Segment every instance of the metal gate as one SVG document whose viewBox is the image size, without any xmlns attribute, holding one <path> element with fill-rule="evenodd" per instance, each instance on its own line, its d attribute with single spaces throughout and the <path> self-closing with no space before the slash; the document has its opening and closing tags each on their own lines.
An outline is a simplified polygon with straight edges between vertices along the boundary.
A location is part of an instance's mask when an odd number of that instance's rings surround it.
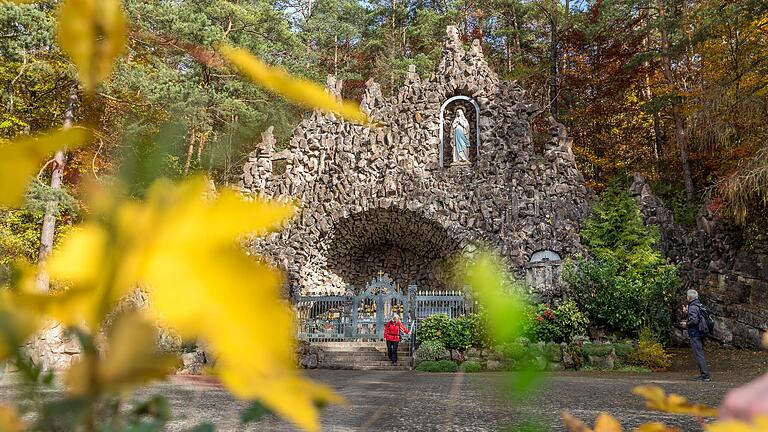
<svg viewBox="0 0 768 432">
<path fill-rule="evenodd" d="M 408 286 L 408 292 L 404 292 L 388 275 L 380 274 L 355 296 L 295 296 L 294 300 L 299 324 L 299 338 L 304 340 L 323 341 L 359 340 L 367 341 L 374 340 L 383 340 L 384 324 L 394 313 L 398 313 L 406 327 L 411 322 L 411 299 L 416 295 L 416 285 Z"/>
<path fill-rule="evenodd" d="M 417 293 L 417 285 L 410 285 L 405 291 L 385 274 L 381 273 L 356 295 L 295 296 L 294 301 L 299 325 L 298 334 L 299 339 L 313 341 L 350 341 L 354 340 L 373 341 L 383 340 L 384 325 L 393 313 L 398 313 L 406 327 L 410 328 L 413 320 L 417 321 L 434 314 L 443 313 L 453 318 L 472 313 L 476 305 L 467 290 L 457 291 L 429 291 Z M 346 291 L 351 294 L 355 290 L 351 287 Z"/>
</svg>

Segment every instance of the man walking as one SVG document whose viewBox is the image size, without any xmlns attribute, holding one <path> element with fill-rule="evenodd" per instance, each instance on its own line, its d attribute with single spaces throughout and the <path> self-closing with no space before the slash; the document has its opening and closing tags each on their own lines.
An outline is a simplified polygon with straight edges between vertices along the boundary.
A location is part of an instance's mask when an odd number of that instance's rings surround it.
<svg viewBox="0 0 768 432">
<path fill-rule="evenodd" d="M 698 291 L 692 289 L 687 291 L 687 298 L 688 304 L 683 306 L 683 312 L 687 314 L 687 320 L 680 322 L 682 326 L 687 328 L 688 333 L 691 344 L 693 356 L 699 368 L 700 374 L 695 380 L 702 381 L 710 381 L 710 375 L 704 355 L 704 341 L 711 331 L 703 314 L 702 309 L 703 306 L 699 299 Z"/>
</svg>

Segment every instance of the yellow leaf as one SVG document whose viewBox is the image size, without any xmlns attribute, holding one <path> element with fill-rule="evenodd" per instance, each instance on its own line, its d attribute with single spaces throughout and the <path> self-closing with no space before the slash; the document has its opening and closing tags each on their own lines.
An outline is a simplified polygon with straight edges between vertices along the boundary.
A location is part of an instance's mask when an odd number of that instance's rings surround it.
<svg viewBox="0 0 768 432">
<path fill-rule="evenodd" d="M 668 426 L 660 422 L 652 422 L 650 423 L 645 423 L 640 425 L 635 431 L 638 432 L 679 432 L 678 428 Z"/>
<path fill-rule="evenodd" d="M 768 432 L 768 416 L 763 415 L 754 417 L 751 422 L 740 420 L 724 420 L 706 424 L 704 428 L 705 432 Z"/>
<path fill-rule="evenodd" d="M 5 432 L 21 432 L 27 429 L 26 428 L 21 420 L 15 407 L 3 404 L 0 407 L 0 431 Z"/>
<path fill-rule="evenodd" d="M 594 429 L 595 432 L 622 432 L 623 429 L 620 423 L 613 417 L 607 413 L 603 412 L 598 415 L 598 416 L 595 422 Z"/>
<path fill-rule="evenodd" d="M 96 369 L 91 369 L 94 365 L 95 359 L 91 356 L 86 355 L 76 364 L 72 366 L 67 376 L 67 382 L 70 392 L 76 395 L 89 395 L 94 389 L 94 384 L 101 390 L 114 393 L 125 391 L 155 379 L 160 379 L 172 372 L 178 362 L 176 356 L 166 353 L 157 352 L 156 335 L 156 326 L 141 315 L 132 312 L 118 318 L 113 325 L 110 333 L 106 352 L 100 359 Z M 97 370 L 96 383 L 91 383 L 89 372 Z"/>
<path fill-rule="evenodd" d="M 309 108 L 314 108 L 326 112 L 333 112 L 353 122 L 364 124 L 369 122 L 368 118 L 359 108 L 359 104 L 351 101 L 340 102 L 320 86 L 309 80 L 292 76 L 283 69 L 269 66 L 246 50 L 224 45 L 220 50 L 224 57 L 230 62 L 242 73 L 268 90 L 280 95 L 291 101 Z"/>
<path fill-rule="evenodd" d="M 64 0 L 59 7 L 58 18 L 57 40 L 62 49 L 70 58 L 79 71 L 79 80 L 87 92 L 92 92 L 98 84 L 106 79 L 111 73 L 114 61 L 121 55 L 125 48 L 127 37 L 127 20 L 120 0 Z"/>
<path fill-rule="evenodd" d="M 7 288 L 0 288 L 0 360 L 7 358 L 15 353 L 38 329 L 40 325 L 40 316 L 32 313 L 20 306 L 17 300 Z"/>
<path fill-rule="evenodd" d="M 566 427 L 569 432 L 592 432 L 592 430 L 587 426 L 579 419 L 575 417 L 568 411 L 562 411 L 561 414 L 561 418 Z"/>
<path fill-rule="evenodd" d="M 717 410 L 701 404 L 691 404 L 685 397 L 675 394 L 666 395 L 663 389 L 655 385 L 636 386 L 632 391 L 646 399 L 646 406 L 650 409 L 676 414 L 690 415 L 700 417 L 713 417 L 717 415 Z"/>
<path fill-rule="evenodd" d="M 39 169 L 44 159 L 58 149 L 67 148 L 74 148 L 86 143 L 90 135 L 89 131 L 83 128 L 76 127 L 47 133 L 36 137 L 25 137 L 6 142 L 0 142 L 0 200 L 0 206 L 17 206 L 22 202 L 25 191 L 30 179 Z"/>
<path fill-rule="evenodd" d="M 108 227 L 95 222 L 71 234 L 76 238 L 66 239 L 50 261 L 51 275 L 77 281 L 77 290 L 91 285 L 92 304 L 76 290 L 73 308 L 96 324 L 103 318 L 103 313 L 123 295 L 138 285 L 146 288 L 150 298 L 149 307 L 153 314 L 184 337 L 201 339 L 217 358 L 216 369 L 225 385 L 238 397 L 244 399 L 259 399 L 276 412 L 307 430 L 317 430 L 319 426 L 316 402 L 340 402 L 327 387 L 303 379 L 294 366 L 294 329 L 293 314 L 281 295 L 282 277 L 275 269 L 246 255 L 237 245 L 243 236 L 275 229 L 295 211 L 293 205 L 264 201 L 245 201 L 236 191 L 224 190 L 217 198 L 207 199 L 205 179 L 192 179 L 179 185 L 159 181 L 148 192 L 145 202 L 124 202 L 109 212 Z M 78 263 L 90 263 L 77 270 L 66 269 Z M 76 371 L 72 373 L 74 382 L 83 376 Z"/>
</svg>

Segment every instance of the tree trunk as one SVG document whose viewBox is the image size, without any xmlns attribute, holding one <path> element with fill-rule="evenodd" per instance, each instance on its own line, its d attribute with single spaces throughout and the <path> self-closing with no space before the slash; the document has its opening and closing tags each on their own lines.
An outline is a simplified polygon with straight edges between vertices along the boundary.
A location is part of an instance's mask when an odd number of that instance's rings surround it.
<svg viewBox="0 0 768 432">
<path fill-rule="evenodd" d="M 183 172 L 185 176 L 188 175 L 191 164 L 192 159 L 194 150 L 196 132 L 193 128 L 190 134 L 185 163 L 184 170 Z"/>
<path fill-rule="evenodd" d="M 549 93 L 550 111 L 553 116 L 557 119 L 558 109 L 557 103 L 558 83 L 558 64 L 559 60 L 558 49 L 557 26 L 554 16 L 550 20 L 550 89 Z"/>
<path fill-rule="evenodd" d="M 41 240 L 38 261 L 41 266 L 37 279 L 37 287 L 40 292 L 48 292 L 50 288 L 50 279 L 48 274 L 42 267 L 43 264 L 51 254 L 55 235 L 56 219 L 58 211 L 58 203 L 55 199 L 46 203 L 41 232 Z M 50 187 L 55 190 L 61 189 L 65 159 L 65 153 L 66 149 L 62 148 L 57 150 L 54 156 L 54 161 L 51 179 Z M 74 114 L 78 100 L 78 84 L 73 84 L 70 90 L 67 107 L 64 113 L 63 125 L 63 129 L 68 129 L 72 127 L 74 120 Z"/>
<path fill-rule="evenodd" d="M 520 32 L 519 24 L 516 11 L 516 7 L 513 3 L 511 9 L 512 10 L 513 28 L 515 34 L 514 39 L 515 54 L 519 54 L 521 49 Z"/>
</svg>

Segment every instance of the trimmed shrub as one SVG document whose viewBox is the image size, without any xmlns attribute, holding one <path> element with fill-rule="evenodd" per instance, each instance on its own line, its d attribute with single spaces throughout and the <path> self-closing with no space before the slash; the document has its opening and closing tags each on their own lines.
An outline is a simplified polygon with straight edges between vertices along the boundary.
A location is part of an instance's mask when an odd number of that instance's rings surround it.
<svg viewBox="0 0 768 432">
<path fill-rule="evenodd" d="M 566 342 L 571 340 L 574 336 L 581 335 L 586 333 L 589 322 L 587 315 L 582 312 L 573 300 L 568 300 L 556 308 L 552 308 L 548 305 L 544 304 L 534 305 L 529 308 L 523 332 L 526 336 L 535 341 L 554 342 Z"/>
<path fill-rule="evenodd" d="M 449 350 L 456 350 L 463 353 L 470 347 L 472 346 L 473 335 L 474 331 L 473 330 L 475 323 L 472 317 L 462 316 L 457 318 L 448 320 L 445 326 L 443 333 L 442 341 Z"/>
<path fill-rule="evenodd" d="M 439 359 L 443 354 L 445 350 L 445 347 L 441 341 L 437 340 L 429 340 L 421 343 L 415 352 L 415 356 L 421 361 L 434 361 Z"/>
<path fill-rule="evenodd" d="M 459 369 L 455 362 L 448 360 L 441 360 L 439 361 L 424 361 L 419 363 L 416 367 L 416 371 L 429 372 L 455 372 Z"/>
<path fill-rule="evenodd" d="M 448 327 L 450 320 L 449 316 L 445 314 L 437 314 L 429 316 L 420 322 L 417 333 L 418 342 L 439 340 L 445 344 L 444 340 L 444 336 Z"/>
<path fill-rule="evenodd" d="M 582 353 L 584 357 L 592 356 L 599 357 L 603 357 L 609 355 L 613 350 L 613 345 L 609 344 L 602 344 L 584 343 L 581 348 Z"/>
<path fill-rule="evenodd" d="M 550 342 L 545 345 L 543 352 L 545 358 L 549 362 L 562 361 L 562 350 L 560 345 L 554 342 Z"/>
<path fill-rule="evenodd" d="M 464 362 L 460 365 L 459 370 L 468 373 L 481 372 L 482 368 L 479 362 L 469 360 Z"/>
<path fill-rule="evenodd" d="M 578 343 L 572 342 L 567 345 L 565 352 L 570 356 L 573 363 L 572 367 L 577 370 L 582 367 L 582 347 Z"/>
<path fill-rule="evenodd" d="M 613 345 L 616 355 L 620 358 L 625 359 L 635 350 L 634 346 L 628 343 L 614 343 Z"/>
<path fill-rule="evenodd" d="M 504 358 L 514 360 L 520 360 L 528 355 L 528 347 L 516 342 L 512 343 L 507 343 L 499 346 L 498 348 Z"/>
<path fill-rule="evenodd" d="M 472 322 L 472 329 L 471 346 L 478 349 L 483 349 L 491 347 L 493 345 L 493 341 L 488 330 L 487 319 L 486 314 L 481 312 L 476 314 L 468 315 L 468 319 Z"/>
<path fill-rule="evenodd" d="M 638 343 L 638 348 L 630 353 L 627 360 L 632 365 L 639 366 L 650 369 L 654 371 L 663 371 L 668 369 L 671 365 L 671 356 L 665 350 L 663 345 L 653 339 L 650 329 L 644 329 Z"/>
</svg>

